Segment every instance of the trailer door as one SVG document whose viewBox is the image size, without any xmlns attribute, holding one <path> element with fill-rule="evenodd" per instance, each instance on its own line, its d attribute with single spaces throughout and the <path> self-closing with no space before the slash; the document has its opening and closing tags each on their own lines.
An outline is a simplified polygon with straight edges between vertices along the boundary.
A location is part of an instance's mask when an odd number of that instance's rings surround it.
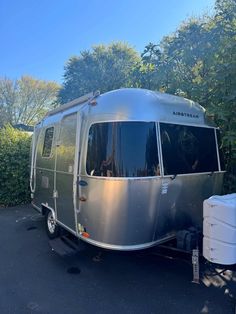
<svg viewBox="0 0 236 314">
<path fill-rule="evenodd" d="M 58 141 L 57 146 L 55 183 L 56 204 L 57 220 L 62 224 L 71 230 L 75 232 L 76 228 L 75 218 L 74 201 L 74 175 L 75 169 L 77 162 L 75 162 L 76 144 L 77 143 L 76 139 L 79 131 L 79 127 L 77 122 L 78 118 L 77 112 L 66 116 L 62 119 L 60 126 L 60 132 Z"/>
</svg>

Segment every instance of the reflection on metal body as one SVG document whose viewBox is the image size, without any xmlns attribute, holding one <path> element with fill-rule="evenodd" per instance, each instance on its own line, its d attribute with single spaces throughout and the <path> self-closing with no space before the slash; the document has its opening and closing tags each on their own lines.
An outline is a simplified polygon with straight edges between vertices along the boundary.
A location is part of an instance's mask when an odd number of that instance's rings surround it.
<svg viewBox="0 0 236 314">
<path fill-rule="evenodd" d="M 205 119 L 205 110 L 199 105 L 183 98 L 141 89 L 122 89 L 103 94 L 96 98 L 96 105 L 91 106 L 88 98 L 84 103 L 74 101 L 71 106 L 66 106 L 46 116 L 36 127 L 32 154 L 31 189 L 34 194 L 33 203 L 37 208 L 41 208 L 41 203 L 46 204 L 55 210 L 58 223 L 62 225 L 80 238 L 95 245 L 111 249 L 126 250 L 140 249 L 155 245 L 175 235 L 176 231 L 193 225 L 201 227 L 202 223 L 202 201 L 215 193 L 220 195 L 224 171 L 220 171 L 186 174 L 164 175 L 162 148 L 160 138 L 160 122 L 208 128 L 216 128 Z M 156 122 L 160 175 L 149 177 L 111 177 L 93 176 L 86 173 L 87 147 L 90 126 L 96 123 L 126 121 Z M 46 129 L 53 126 L 54 131 L 50 158 L 41 157 Z M 48 189 L 41 186 L 43 176 L 48 178 Z M 64 136 L 62 130 L 62 124 L 65 120 L 71 121 L 65 130 Z M 82 230 L 90 237 L 85 239 Z M 219 156 L 217 147 L 217 158 L 219 164 Z"/>
</svg>

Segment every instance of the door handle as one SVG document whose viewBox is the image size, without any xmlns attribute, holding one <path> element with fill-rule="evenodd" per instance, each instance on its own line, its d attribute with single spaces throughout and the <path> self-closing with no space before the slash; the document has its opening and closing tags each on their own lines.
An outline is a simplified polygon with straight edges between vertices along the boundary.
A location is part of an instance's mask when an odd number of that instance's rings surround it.
<svg viewBox="0 0 236 314">
<path fill-rule="evenodd" d="M 78 183 L 80 187 L 81 186 L 84 187 L 88 185 L 88 183 L 86 181 L 82 180 L 81 179 Z"/>
</svg>

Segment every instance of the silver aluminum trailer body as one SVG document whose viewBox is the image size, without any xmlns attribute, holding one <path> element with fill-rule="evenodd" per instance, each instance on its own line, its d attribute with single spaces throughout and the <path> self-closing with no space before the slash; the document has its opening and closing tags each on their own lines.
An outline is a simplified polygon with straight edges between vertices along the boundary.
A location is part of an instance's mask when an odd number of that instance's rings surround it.
<svg viewBox="0 0 236 314">
<path fill-rule="evenodd" d="M 51 210 L 57 223 L 78 237 L 92 244 L 109 249 L 126 250 L 143 249 L 162 242 L 173 237 L 177 231 L 192 226 L 202 226 L 202 204 L 204 199 L 221 192 L 223 176 L 217 142 L 217 128 L 206 120 L 205 111 L 200 105 L 184 98 L 141 89 L 121 89 L 97 96 L 93 99 L 86 97 L 79 99 L 49 113 L 35 128 L 32 147 L 31 178 L 31 189 L 34 207 L 43 213 L 45 209 Z"/>
</svg>

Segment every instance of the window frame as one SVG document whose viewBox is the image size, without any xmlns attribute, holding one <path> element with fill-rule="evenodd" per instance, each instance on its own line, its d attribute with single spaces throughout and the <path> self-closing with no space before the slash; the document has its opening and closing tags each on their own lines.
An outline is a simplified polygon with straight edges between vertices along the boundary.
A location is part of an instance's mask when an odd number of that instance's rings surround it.
<svg viewBox="0 0 236 314">
<path fill-rule="evenodd" d="M 87 130 L 85 139 L 86 143 L 84 158 L 84 172 L 86 176 L 90 178 L 94 178 L 104 180 L 132 180 L 149 179 L 153 179 L 162 177 L 162 175 L 161 171 L 162 165 L 160 157 L 159 138 L 158 127 L 157 129 L 158 122 L 156 121 L 135 120 L 98 120 L 91 123 L 90 123 Z M 88 174 L 86 165 L 87 163 L 88 148 L 89 134 L 91 127 L 94 125 L 102 123 L 123 123 L 132 122 L 154 123 L 155 125 L 156 136 L 157 144 L 157 154 L 158 160 L 160 167 L 160 175 L 156 176 L 135 177 L 116 177 L 100 176 Z"/>
<path fill-rule="evenodd" d="M 226 172 L 226 170 L 222 170 L 222 168 L 225 169 L 225 162 L 223 154 L 223 152 L 220 148 L 220 142 L 218 141 L 221 141 L 221 131 L 219 127 L 217 128 L 215 128 L 215 136 L 217 147 L 218 162 L 219 168 L 220 170 L 218 171 L 222 172 Z"/>
<path fill-rule="evenodd" d="M 41 157 L 45 159 L 51 159 L 53 156 L 53 145 L 55 132 L 55 128 L 54 126 L 50 126 L 46 128 L 45 129 L 44 134 L 43 147 L 42 145 Z M 46 133 L 48 129 L 53 129 L 53 134 L 51 143 L 50 152 L 49 156 L 45 156 L 43 155 L 45 144 Z"/>
<path fill-rule="evenodd" d="M 159 141 L 158 145 L 160 145 L 161 165 L 161 176 L 167 178 L 172 178 L 178 176 L 194 176 L 198 175 L 209 174 L 208 175 L 212 173 L 212 171 L 203 172 L 189 173 L 171 174 L 165 174 L 164 171 L 163 154 L 162 150 L 161 135 L 161 124 L 170 124 L 182 126 L 193 127 L 203 128 L 210 129 L 214 130 L 215 143 L 216 149 L 216 156 L 217 160 L 218 170 L 214 171 L 214 173 L 224 173 L 227 171 L 221 170 L 221 165 L 219 155 L 219 150 L 218 141 L 216 133 L 217 130 L 219 130 L 219 127 L 216 127 L 207 125 L 191 124 L 179 123 L 168 121 L 159 121 L 157 122 L 158 126 L 158 130 L 159 134 L 158 135 Z"/>
<path fill-rule="evenodd" d="M 193 127 L 206 128 L 213 129 L 216 135 L 216 131 L 219 130 L 219 127 L 214 127 L 214 126 L 194 124 L 178 123 L 171 121 L 156 121 L 134 120 L 100 120 L 91 122 L 88 127 L 85 137 L 84 158 L 83 157 L 84 163 L 83 161 L 84 166 L 83 167 L 85 176 L 96 179 L 107 180 L 138 180 L 145 179 L 168 178 L 173 178 L 173 175 L 165 175 L 164 173 L 163 156 L 161 140 L 160 125 L 161 123 L 166 124 L 172 124 L 176 125 Z M 86 163 L 87 163 L 88 144 L 89 132 L 91 127 L 96 124 L 103 123 L 112 123 L 115 122 L 143 122 L 147 123 L 150 122 L 155 123 L 156 129 L 157 149 L 160 168 L 160 176 L 134 177 L 105 177 L 101 176 L 91 175 L 87 173 Z M 217 136 L 215 142 L 216 148 L 218 167 L 218 171 L 214 171 L 214 173 L 224 173 L 227 171 L 222 170 L 220 162 L 219 153 L 218 138 L 217 140 Z M 177 174 L 177 176 L 189 176 L 208 175 L 212 173 L 211 171 L 207 172 L 190 173 L 182 174 Z"/>
</svg>

